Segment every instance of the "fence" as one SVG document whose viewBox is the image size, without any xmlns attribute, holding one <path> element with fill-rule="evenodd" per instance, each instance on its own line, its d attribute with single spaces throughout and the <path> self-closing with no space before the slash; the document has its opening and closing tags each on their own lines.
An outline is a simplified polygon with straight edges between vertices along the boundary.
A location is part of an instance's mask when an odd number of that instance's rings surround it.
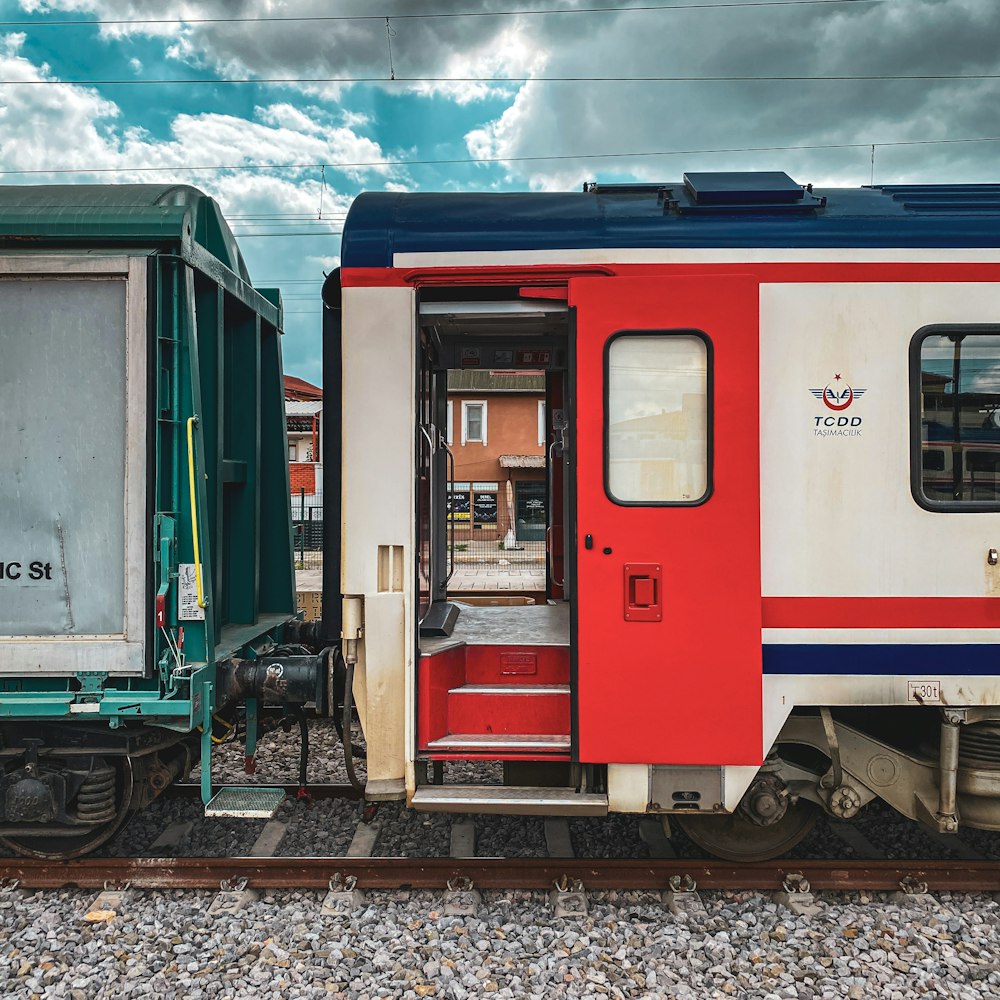
<svg viewBox="0 0 1000 1000">
<path fill-rule="evenodd" d="M 453 561 L 457 565 L 473 563 L 496 566 L 542 564 L 545 560 L 545 540 L 519 541 L 511 538 L 485 537 L 470 533 L 456 532 L 455 536 Z"/>
<path fill-rule="evenodd" d="M 544 538 L 517 538 L 517 534 L 528 534 L 525 530 L 504 532 L 495 527 L 482 530 L 467 523 L 448 524 L 449 544 L 453 544 L 452 563 L 459 574 L 464 576 L 481 569 L 493 577 L 493 570 L 503 573 L 508 567 L 520 567 L 527 571 L 543 573 L 546 556 Z M 324 520 L 323 494 L 321 490 L 309 495 L 303 488 L 291 497 L 295 559 L 296 569 L 322 569 L 323 556 Z"/>
<path fill-rule="evenodd" d="M 321 488 L 314 494 L 308 494 L 301 488 L 297 495 L 293 494 L 291 500 L 293 527 L 293 540 L 295 552 L 295 564 L 297 569 L 318 569 L 322 567 L 322 554 L 324 534 L 323 527 L 323 494 Z"/>
</svg>

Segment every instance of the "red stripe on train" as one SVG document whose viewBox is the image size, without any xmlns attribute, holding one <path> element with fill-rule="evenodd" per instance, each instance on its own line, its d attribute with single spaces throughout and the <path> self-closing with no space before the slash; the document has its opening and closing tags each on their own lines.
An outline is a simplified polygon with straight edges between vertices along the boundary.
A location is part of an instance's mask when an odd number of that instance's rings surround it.
<svg viewBox="0 0 1000 1000">
<path fill-rule="evenodd" d="M 1000 598 L 948 597 L 763 597 L 762 602 L 762 625 L 768 628 L 1000 628 Z"/>
<path fill-rule="evenodd" d="M 994 282 L 1000 280 L 1000 264 L 978 262 L 811 262 L 804 260 L 792 262 L 661 263 L 541 264 L 534 265 L 515 263 L 504 265 L 383 268 L 379 267 L 343 268 L 341 278 L 343 287 L 373 287 L 439 285 L 536 283 L 563 284 L 571 277 L 610 275 L 639 277 L 702 274 L 751 274 L 762 283 L 787 282 Z"/>
</svg>

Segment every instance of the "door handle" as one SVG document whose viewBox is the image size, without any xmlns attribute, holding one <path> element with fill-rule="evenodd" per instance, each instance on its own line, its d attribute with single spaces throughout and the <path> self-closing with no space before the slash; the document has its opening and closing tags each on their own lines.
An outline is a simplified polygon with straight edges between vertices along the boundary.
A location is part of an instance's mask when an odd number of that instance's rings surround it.
<svg viewBox="0 0 1000 1000">
<path fill-rule="evenodd" d="M 629 622 L 654 622 L 662 620 L 662 568 L 660 564 L 644 563 L 630 563 L 624 565 L 624 619 Z"/>
<path fill-rule="evenodd" d="M 593 538 L 592 534 L 586 534 L 584 540 L 584 545 L 585 549 L 589 550 L 593 549 Z"/>
</svg>

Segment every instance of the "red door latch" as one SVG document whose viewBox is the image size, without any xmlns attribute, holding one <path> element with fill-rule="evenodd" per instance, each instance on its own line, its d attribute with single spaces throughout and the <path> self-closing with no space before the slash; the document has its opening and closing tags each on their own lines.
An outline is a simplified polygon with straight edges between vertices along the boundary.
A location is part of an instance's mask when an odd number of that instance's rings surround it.
<svg viewBox="0 0 1000 1000">
<path fill-rule="evenodd" d="M 624 567 L 624 617 L 626 621 L 662 621 L 662 588 L 661 565 L 650 563 L 627 563 Z"/>
</svg>

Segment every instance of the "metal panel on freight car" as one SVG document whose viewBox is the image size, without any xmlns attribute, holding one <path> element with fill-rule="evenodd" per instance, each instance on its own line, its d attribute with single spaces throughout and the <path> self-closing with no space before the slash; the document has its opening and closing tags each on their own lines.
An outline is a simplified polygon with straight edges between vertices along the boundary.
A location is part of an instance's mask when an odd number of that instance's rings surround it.
<svg viewBox="0 0 1000 1000">
<path fill-rule="evenodd" d="M 9 486 L 0 502 L 0 667 L 0 673 L 38 675 L 89 672 L 142 674 L 145 665 L 142 608 L 145 590 L 146 349 L 144 261 L 125 258 L 65 258 L 7 257 L 0 274 L 0 352 L 4 360 L 0 376 L 0 480 Z"/>
</svg>

